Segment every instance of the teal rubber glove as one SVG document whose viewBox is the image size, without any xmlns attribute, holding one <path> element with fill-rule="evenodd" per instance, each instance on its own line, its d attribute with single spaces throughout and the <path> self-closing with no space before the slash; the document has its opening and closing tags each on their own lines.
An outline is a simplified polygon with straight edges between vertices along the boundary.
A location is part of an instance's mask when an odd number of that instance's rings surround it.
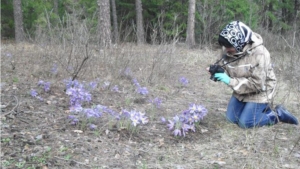
<svg viewBox="0 0 300 169">
<path fill-rule="evenodd" d="M 230 77 L 225 73 L 215 73 L 214 77 L 218 80 L 223 82 L 228 85 L 230 81 Z"/>
</svg>

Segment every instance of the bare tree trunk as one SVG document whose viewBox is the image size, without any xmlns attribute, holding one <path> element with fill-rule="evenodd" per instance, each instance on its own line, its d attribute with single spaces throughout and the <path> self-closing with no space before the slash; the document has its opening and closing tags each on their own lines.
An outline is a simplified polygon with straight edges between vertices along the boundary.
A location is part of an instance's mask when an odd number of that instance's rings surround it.
<svg viewBox="0 0 300 169">
<path fill-rule="evenodd" d="M 273 22 L 271 18 L 269 16 L 269 20 L 268 18 L 269 21 L 268 28 L 271 32 L 273 28 Z M 273 13 L 274 12 L 273 9 L 273 5 L 271 1 L 269 4 L 269 12 Z"/>
<path fill-rule="evenodd" d="M 142 4 L 141 0 L 135 0 L 136 11 L 136 15 L 137 29 L 137 44 L 140 45 L 138 44 L 143 44 L 145 41 L 144 33 L 143 22 L 142 8 Z"/>
<path fill-rule="evenodd" d="M 281 11 L 282 15 L 281 18 L 282 16 L 281 21 L 284 23 L 288 22 L 287 21 L 288 10 L 284 7 L 281 7 Z M 283 28 L 285 27 L 281 27 L 281 35 L 284 35 L 286 32 L 287 31 Z M 287 3 L 286 0 L 282 0 L 281 3 L 283 4 Z"/>
<path fill-rule="evenodd" d="M 195 44 L 195 35 L 194 31 L 195 25 L 195 7 L 196 3 L 195 0 L 189 0 L 189 4 L 188 17 L 187 30 L 186 35 L 187 33 L 186 42 L 187 44 L 190 48 L 194 46 Z"/>
<path fill-rule="evenodd" d="M 299 0 L 295 0 L 294 3 L 294 15 L 293 13 L 294 17 L 294 26 L 293 24 L 295 31 L 300 28 L 299 26 L 300 24 L 299 20 L 299 16 L 300 12 L 298 15 L 298 11 L 300 10 L 300 1 Z M 297 27 L 298 24 L 298 29 Z"/>
<path fill-rule="evenodd" d="M 116 7 L 115 0 L 111 0 L 112 5 L 112 9 L 113 23 L 113 33 L 114 37 L 113 40 L 114 38 L 114 43 L 118 44 L 119 42 L 119 38 L 118 25 L 117 18 Z"/>
<path fill-rule="evenodd" d="M 15 31 L 15 41 L 18 43 L 24 40 L 24 35 L 23 18 L 21 3 L 21 0 L 13 0 L 14 15 Z"/>
<path fill-rule="evenodd" d="M 98 0 L 99 11 L 98 24 L 99 35 L 100 35 L 99 40 L 100 42 L 99 41 L 100 48 L 109 47 L 111 46 L 111 28 L 110 11 L 110 4 L 109 0 Z"/>
</svg>

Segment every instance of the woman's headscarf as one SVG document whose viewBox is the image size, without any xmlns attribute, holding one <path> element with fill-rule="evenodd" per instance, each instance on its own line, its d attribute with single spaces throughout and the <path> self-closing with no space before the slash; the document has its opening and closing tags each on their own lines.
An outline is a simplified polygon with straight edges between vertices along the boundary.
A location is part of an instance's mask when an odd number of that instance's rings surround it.
<svg viewBox="0 0 300 169">
<path fill-rule="evenodd" d="M 252 31 L 248 26 L 243 23 L 239 21 L 233 21 L 227 25 L 226 26 L 221 32 L 219 35 L 219 43 L 224 46 L 225 44 L 227 48 L 229 42 L 237 51 L 238 52 L 242 52 L 243 48 L 249 43 L 252 43 L 251 39 Z M 226 39 L 228 41 L 227 44 L 223 41 Z"/>
</svg>

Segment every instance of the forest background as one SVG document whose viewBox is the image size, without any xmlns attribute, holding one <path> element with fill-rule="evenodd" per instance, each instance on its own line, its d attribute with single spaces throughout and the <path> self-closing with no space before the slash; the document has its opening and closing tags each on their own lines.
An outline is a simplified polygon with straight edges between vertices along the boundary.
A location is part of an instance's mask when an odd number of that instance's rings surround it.
<svg viewBox="0 0 300 169">
<path fill-rule="evenodd" d="M 149 43 L 153 44 L 169 42 L 175 39 L 181 42 L 187 42 L 190 47 L 196 44 L 202 44 L 209 45 L 215 43 L 215 39 L 221 28 L 229 22 L 233 20 L 239 20 L 250 26 L 254 30 L 262 29 L 275 35 L 289 36 L 299 36 L 300 23 L 299 16 L 299 8 L 300 4 L 299 0 L 233 0 L 229 1 L 223 0 L 119 0 L 107 0 L 103 1 L 91 0 L 28 0 L 24 1 L 18 0 L 1 0 L 1 37 L 7 39 L 15 38 L 19 41 L 26 37 L 26 40 L 33 41 L 45 31 L 50 35 L 57 35 L 62 36 L 62 33 L 55 33 L 65 27 L 70 26 L 70 20 L 78 22 L 85 23 L 86 28 L 90 36 L 89 41 L 100 43 L 101 39 L 111 43 L 128 42 Z"/>
</svg>

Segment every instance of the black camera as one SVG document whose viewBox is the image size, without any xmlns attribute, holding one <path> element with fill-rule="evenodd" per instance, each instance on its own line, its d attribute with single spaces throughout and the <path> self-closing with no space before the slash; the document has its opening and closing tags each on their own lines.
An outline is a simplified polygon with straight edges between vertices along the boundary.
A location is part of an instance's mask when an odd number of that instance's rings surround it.
<svg viewBox="0 0 300 169">
<path fill-rule="evenodd" d="M 219 81 L 214 77 L 215 73 L 224 73 L 225 71 L 221 66 L 217 64 L 212 64 L 214 65 L 210 65 L 209 70 L 209 71 L 211 74 L 211 75 L 210 79 L 214 81 Z"/>
</svg>

